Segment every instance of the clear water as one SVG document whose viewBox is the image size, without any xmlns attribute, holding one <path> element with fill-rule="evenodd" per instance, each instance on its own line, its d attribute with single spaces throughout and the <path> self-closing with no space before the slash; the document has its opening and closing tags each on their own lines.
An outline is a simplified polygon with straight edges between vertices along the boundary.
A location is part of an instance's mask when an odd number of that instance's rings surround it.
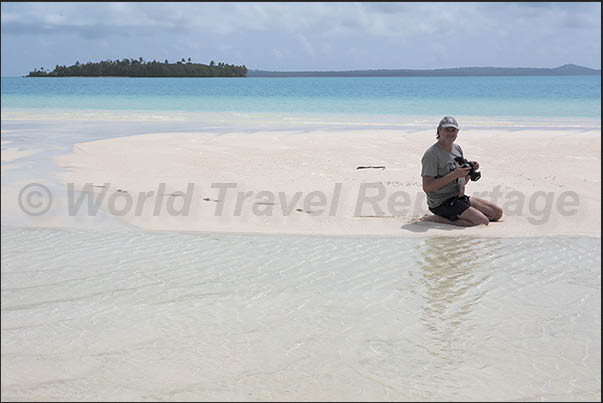
<svg viewBox="0 0 603 403">
<path fill-rule="evenodd" d="M 466 401 L 600 401 L 601 316 L 601 239 L 552 237 L 544 238 L 358 238 L 158 233 L 124 230 L 109 232 L 2 227 L 2 400 L 162 400 L 273 400 Z"/>
<path fill-rule="evenodd" d="M 307 114 L 372 114 L 406 116 L 456 115 L 487 116 L 572 117 L 601 118 L 601 76 L 521 76 L 517 77 L 376 77 L 358 78 L 354 77 L 304 78 L 243 78 L 239 79 L 217 78 L 40 78 L 2 77 L 2 109 L 101 110 L 280 113 Z"/>
</svg>

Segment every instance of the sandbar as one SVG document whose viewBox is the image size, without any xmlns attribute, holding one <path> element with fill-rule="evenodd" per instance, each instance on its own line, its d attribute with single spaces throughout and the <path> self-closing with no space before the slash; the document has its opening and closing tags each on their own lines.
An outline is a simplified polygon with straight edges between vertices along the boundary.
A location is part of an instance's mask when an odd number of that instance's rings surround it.
<svg viewBox="0 0 603 403">
<path fill-rule="evenodd" d="M 421 184 L 421 155 L 435 140 L 435 130 L 319 130 L 299 131 L 289 130 L 251 133 L 234 131 L 224 134 L 197 132 L 152 133 L 76 144 L 71 153 L 55 158 L 62 170 L 59 178 L 78 193 L 72 199 L 80 202 L 79 208 L 88 208 L 88 196 L 103 209 L 136 226 L 149 230 L 330 235 L 423 236 L 600 236 L 601 230 L 601 140 L 600 128 L 522 129 L 488 128 L 462 129 L 456 142 L 463 148 L 466 158 L 480 161 L 482 178 L 468 185 L 465 193 L 495 202 L 503 208 L 505 214 L 500 222 L 466 228 L 424 221 L 429 214 Z"/>
</svg>

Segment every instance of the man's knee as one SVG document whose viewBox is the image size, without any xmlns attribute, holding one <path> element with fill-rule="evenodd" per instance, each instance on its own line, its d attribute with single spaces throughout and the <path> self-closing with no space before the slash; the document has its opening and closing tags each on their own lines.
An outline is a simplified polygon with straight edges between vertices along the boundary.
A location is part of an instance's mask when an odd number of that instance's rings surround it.
<svg viewBox="0 0 603 403">
<path fill-rule="evenodd" d="M 473 207 L 470 207 L 462 213 L 459 217 L 469 221 L 475 225 L 483 224 L 487 226 L 489 224 L 489 220 L 487 216 L 477 209 Z"/>
<path fill-rule="evenodd" d="M 483 214 L 481 214 L 481 216 L 477 218 L 477 224 L 483 224 L 487 226 L 488 225 L 490 221 L 487 216 L 486 216 Z"/>
<path fill-rule="evenodd" d="M 502 208 L 494 204 L 476 197 L 471 199 L 475 202 L 474 207 L 485 215 L 488 219 L 492 221 L 496 221 L 502 218 L 503 212 Z"/>
<path fill-rule="evenodd" d="M 475 221 L 477 225 L 482 224 L 483 224 L 487 226 L 489 224 L 489 220 L 487 216 L 479 210 L 477 209 L 475 209 Z"/>
<path fill-rule="evenodd" d="M 493 221 L 497 221 L 501 219 L 503 214 L 503 211 L 501 207 L 495 205 L 493 208 L 493 213 L 491 219 Z"/>
</svg>

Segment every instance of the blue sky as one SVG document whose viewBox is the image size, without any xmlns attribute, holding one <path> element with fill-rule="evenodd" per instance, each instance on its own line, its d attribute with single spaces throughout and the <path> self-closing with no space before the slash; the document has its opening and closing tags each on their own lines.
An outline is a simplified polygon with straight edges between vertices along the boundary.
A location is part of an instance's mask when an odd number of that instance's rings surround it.
<svg viewBox="0 0 603 403">
<path fill-rule="evenodd" d="M 11 3 L 1 2 L 1 76 L 23 75 L 35 68 L 53 69 L 55 65 L 70 65 L 78 61 L 82 62 L 142 57 L 146 60 L 175 61 L 190 57 L 194 62 L 207 63 L 211 60 L 246 66 L 250 69 L 285 70 L 421 69 L 486 66 L 503 67 L 555 67 L 570 63 L 601 69 L 601 3 L 256 3 Z"/>
</svg>

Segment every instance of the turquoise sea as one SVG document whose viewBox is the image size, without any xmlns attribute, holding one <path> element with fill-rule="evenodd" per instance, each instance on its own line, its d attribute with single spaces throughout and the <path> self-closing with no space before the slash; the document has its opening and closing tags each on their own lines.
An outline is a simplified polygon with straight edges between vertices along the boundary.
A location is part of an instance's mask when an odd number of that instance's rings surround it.
<svg viewBox="0 0 603 403">
<path fill-rule="evenodd" d="M 110 110 L 205 112 L 232 112 L 310 114 L 367 114 L 407 116 L 453 115 L 527 117 L 568 117 L 601 118 L 601 76 L 520 76 L 516 77 L 390 77 L 268 78 L 42 78 L 2 77 L 1 99 L 3 110 L 28 109 Z"/>
</svg>

